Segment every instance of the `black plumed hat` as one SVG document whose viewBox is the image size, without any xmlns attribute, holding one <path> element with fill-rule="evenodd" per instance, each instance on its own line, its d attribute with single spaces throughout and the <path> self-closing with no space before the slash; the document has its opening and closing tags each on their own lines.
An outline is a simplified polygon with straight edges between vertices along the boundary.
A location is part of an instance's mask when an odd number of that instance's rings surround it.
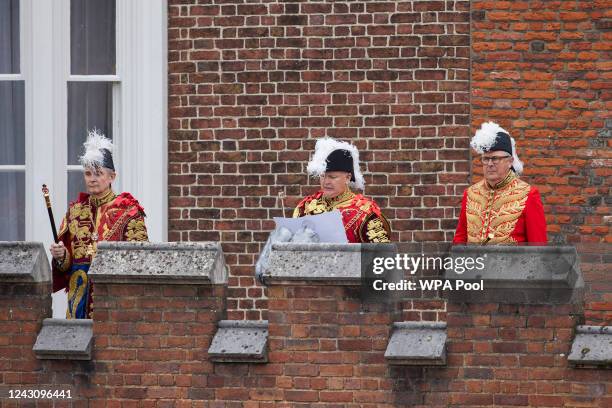
<svg viewBox="0 0 612 408">
<path fill-rule="evenodd" d="M 353 159 L 351 154 L 348 150 L 342 149 L 338 149 L 329 154 L 326 160 L 326 171 L 340 171 L 347 172 L 351 174 L 351 181 L 355 181 L 354 168 Z"/>
</svg>

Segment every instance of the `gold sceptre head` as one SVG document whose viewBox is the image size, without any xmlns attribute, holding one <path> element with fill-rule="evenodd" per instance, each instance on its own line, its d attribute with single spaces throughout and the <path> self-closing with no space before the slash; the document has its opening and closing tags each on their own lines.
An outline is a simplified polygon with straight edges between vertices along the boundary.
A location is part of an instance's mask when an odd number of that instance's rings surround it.
<svg viewBox="0 0 612 408">
<path fill-rule="evenodd" d="M 47 208 L 51 208 L 51 204 L 50 199 L 49 190 L 46 184 L 43 184 L 42 186 L 42 190 Z"/>
</svg>

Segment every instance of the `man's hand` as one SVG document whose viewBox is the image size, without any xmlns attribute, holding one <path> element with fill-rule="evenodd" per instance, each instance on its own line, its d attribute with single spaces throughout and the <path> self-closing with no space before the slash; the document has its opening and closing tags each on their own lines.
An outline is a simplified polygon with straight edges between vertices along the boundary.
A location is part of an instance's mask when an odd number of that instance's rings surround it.
<svg viewBox="0 0 612 408">
<path fill-rule="evenodd" d="M 53 258 L 57 261 L 62 261 L 65 257 L 66 253 L 66 249 L 62 241 L 59 243 L 55 243 L 51 244 L 50 248 L 50 252 Z"/>
</svg>

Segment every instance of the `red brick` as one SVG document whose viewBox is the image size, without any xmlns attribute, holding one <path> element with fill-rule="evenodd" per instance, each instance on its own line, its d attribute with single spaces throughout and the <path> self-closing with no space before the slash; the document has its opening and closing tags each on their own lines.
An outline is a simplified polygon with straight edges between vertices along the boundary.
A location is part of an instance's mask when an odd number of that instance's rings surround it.
<svg viewBox="0 0 612 408">
<path fill-rule="evenodd" d="M 284 390 L 284 396 L 286 401 L 299 402 L 314 402 L 318 401 L 318 394 L 316 391 L 296 390 Z"/>
<path fill-rule="evenodd" d="M 321 391 L 320 394 L 320 402 L 352 402 L 353 398 L 353 392 L 327 391 Z"/>
</svg>

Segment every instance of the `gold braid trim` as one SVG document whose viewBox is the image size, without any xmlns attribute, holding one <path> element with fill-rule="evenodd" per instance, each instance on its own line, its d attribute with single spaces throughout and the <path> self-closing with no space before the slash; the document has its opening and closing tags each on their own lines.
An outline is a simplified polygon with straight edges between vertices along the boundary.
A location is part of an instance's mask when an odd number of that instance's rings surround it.
<svg viewBox="0 0 612 408">
<path fill-rule="evenodd" d="M 117 219 L 110 230 L 104 232 L 102 240 L 107 240 L 108 237 L 112 237 L 117 231 L 119 228 L 123 228 L 128 218 L 130 218 L 130 214 L 129 214 L 132 209 L 137 208 L 134 206 L 132 206 L 127 208 L 123 214 Z"/>
<path fill-rule="evenodd" d="M 348 231 L 358 220 L 363 214 L 364 212 L 363 210 L 359 210 L 354 217 L 352 217 L 350 221 L 346 223 L 345 228 L 346 231 Z"/>
<path fill-rule="evenodd" d="M 101 197 L 98 198 L 91 195 L 89 196 L 89 200 L 90 204 L 98 208 L 105 204 L 106 204 L 114 200 L 116 197 L 115 193 L 110 188 L 105 195 Z"/>
<path fill-rule="evenodd" d="M 348 190 L 333 198 L 326 198 L 322 196 L 316 199 L 313 199 L 303 205 L 303 215 L 315 215 L 331 211 L 335 209 L 340 209 L 347 204 L 350 204 L 351 200 L 356 196 L 352 191 Z M 292 216 L 296 218 L 300 216 L 300 207 L 296 207 Z"/>
<path fill-rule="evenodd" d="M 486 196 L 482 195 L 481 182 L 480 182 L 468 189 L 466 208 L 467 228 L 469 242 L 475 242 L 478 240 L 478 236 L 483 227 L 483 217 L 487 201 Z"/>
<path fill-rule="evenodd" d="M 505 180 L 494 188 L 489 187 L 484 180 L 474 185 L 468 189 L 466 208 L 466 217 L 468 225 L 468 242 L 475 243 L 480 243 L 488 239 L 488 244 L 505 243 L 516 243 L 511 235 L 524 209 L 530 189 L 530 185 L 519 179 L 511 172 Z M 487 239 L 489 234 L 493 234 L 493 238 Z"/>
</svg>

